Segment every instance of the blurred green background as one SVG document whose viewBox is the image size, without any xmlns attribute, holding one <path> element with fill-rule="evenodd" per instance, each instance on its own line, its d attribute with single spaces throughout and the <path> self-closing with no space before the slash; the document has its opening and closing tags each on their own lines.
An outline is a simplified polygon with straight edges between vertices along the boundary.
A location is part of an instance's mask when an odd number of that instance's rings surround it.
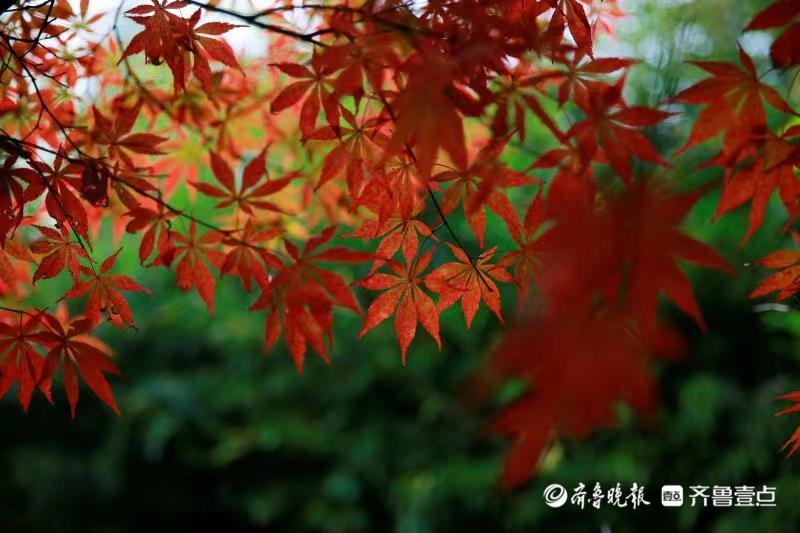
<svg viewBox="0 0 800 533">
<path fill-rule="evenodd" d="M 664 310 L 690 338 L 690 357 L 655 369 L 663 402 L 654 423 L 645 425 L 620 406 L 618 428 L 598 432 L 585 442 L 560 441 L 552 447 L 532 484 L 510 493 L 497 484 L 506 443 L 490 435 L 487 427 L 505 392 L 484 405 L 473 400 L 468 385 L 501 329 L 484 308 L 470 331 L 465 330 L 460 309 L 452 308 L 443 315 L 443 351 L 422 333 L 415 342 L 403 368 L 390 321 L 358 341 L 360 319 L 349 311 L 337 314 L 332 369 L 313 356 L 299 377 L 283 346 L 262 357 L 263 314 L 246 311 L 238 284 L 231 279 L 219 285 L 214 318 L 197 296 L 176 290 L 172 273 L 149 270 L 136 278 L 158 296 L 131 295 L 139 331 L 119 332 L 106 325 L 98 332 L 115 350 L 126 379 L 112 381 L 124 417 L 118 419 L 84 388 L 74 423 L 59 389 L 55 408 L 36 396 L 28 415 L 22 413 L 12 393 L 0 403 L 0 531 L 126 532 L 148 529 L 246 531 L 573 531 L 794 531 L 800 529 L 800 458 L 784 459 L 777 450 L 800 420 L 772 416 L 780 407 L 773 397 L 800 387 L 800 315 L 793 300 L 784 311 L 760 311 L 746 296 L 764 272 L 747 264 L 787 242 L 779 230 L 786 217 L 778 203 L 771 205 L 766 224 L 744 248 L 737 245 L 746 228 L 746 209 L 712 222 L 718 191 L 700 201 L 686 225 L 689 232 L 720 250 L 739 269 L 736 277 L 690 269 L 709 330 L 705 336 L 671 307 Z M 617 40 L 603 42 L 601 55 L 625 55 L 644 59 L 629 76 L 629 100 L 654 105 L 700 78 L 700 71 L 680 62 L 709 56 L 735 61 L 737 39 L 755 56 L 761 71 L 768 70 L 769 34 L 739 34 L 746 22 L 766 1 L 682 0 L 622 2 L 631 17 L 621 23 Z M 665 483 L 777 486 L 778 506 L 772 509 L 662 508 L 656 491 Z M 545 507 L 541 490 L 552 482 L 572 488 L 579 484 L 644 484 L 651 505 L 638 509 Z M 713 144 L 684 156 L 672 171 L 678 185 L 688 189 L 721 179 L 720 170 L 690 173 L 689 168 L 710 155 Z M 510 165 L 522 169 L 549 141 L 539 124 L 535 133 L 508 155 Z M 689 121 L 679 120 L 651 133 L 667 154 L 685 141 Z M 789 92 L 793 73 L 771 72 L 766 79 Z M 51 302 L 64 287 L 56 279 L 40 297 Z M 134 267 L 135 243 L 128 244 L 120 266 Z"/>
</svg>

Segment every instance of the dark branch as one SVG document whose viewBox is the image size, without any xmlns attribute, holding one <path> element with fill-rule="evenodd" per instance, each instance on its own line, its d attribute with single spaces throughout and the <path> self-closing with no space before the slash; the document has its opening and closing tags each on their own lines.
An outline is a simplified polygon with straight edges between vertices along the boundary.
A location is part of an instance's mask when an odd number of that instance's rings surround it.
<svg viewBox="0 0 800 533">
<path fill-rule="evenodd" d="M 329 33 L 335 33 L 334 29 L 324 29 L 316 31 L 310 34 L 305 34 L 280 26 L 264 22 L 257 20 L 260 15 L 248 15 L 231 10 L 219 7 L 195 0 L 186 0 L 189 4 L 214 12 L 220 13 L 240 20 L 258 28 L 284 35 L 312 44 L 320 46 L 328 46 L 313 37 Z"/>
<path fill-rule="evenodd" d="M 2 14 L 9 10 L 16 0 L 0 0 L 0 14 Z"/>
</svg>

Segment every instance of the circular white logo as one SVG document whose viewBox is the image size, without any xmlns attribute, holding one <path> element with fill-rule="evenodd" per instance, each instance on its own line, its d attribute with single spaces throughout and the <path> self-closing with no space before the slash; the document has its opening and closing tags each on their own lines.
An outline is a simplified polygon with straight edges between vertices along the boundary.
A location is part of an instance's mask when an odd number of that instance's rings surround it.
<svg viewBox="0 0 800 533">
<path fill-rule="evenodd" d="M 567 491 L 561 484 L 551 484 L 545 488 L 543 495 L 546 504 L 551 507 L 561 507 L 566 503 L 568 495 L 567 496 Z"/>
</svg>

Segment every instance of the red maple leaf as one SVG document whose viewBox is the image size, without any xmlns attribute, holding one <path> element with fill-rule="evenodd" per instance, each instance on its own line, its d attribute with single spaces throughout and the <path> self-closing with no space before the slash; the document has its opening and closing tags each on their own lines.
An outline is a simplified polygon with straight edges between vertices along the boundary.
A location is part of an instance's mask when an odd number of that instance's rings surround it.
<svg viewBox="0 0 800 533">
<path fill-rule="evenodd" d="M 630 67 L 636 63 L 635 59 L 613 57 L 593 59 L 589 61 L 583 62 L 586 56 L 580 53 L 574 53 L 571 58 L 565 58 L 560 61 L 566 70 L 556 69 L 548 69 L 536 72 L 520 80 L 521 86 L 537 85 L 545 81 L 551 81 L 557 84 L 558 103 L 562 106 L 578 93 L 586 93 L 591 83 L 597 80 L 598 75 L 610 74 Z"/>
<path fill-rule="evenodd" d="M 457 261 L 444 264 L 438 267 L 425 278 L 425 285 L 434 292 L 439 294 L 439 299 L 436 311 L 441 312 L 460 300 L 468 329 L 470 328 L 481 301 L 503 322 L 501 311 L 500 293 L 495 281 L 507 283 L 512 281 L 511 275 L 501 265 L 490 262 L 495 253 L 495 247 L 481 254 L 479 258 L 471 261 L 464 251 L 457 247 L 447 243 Z"/>
<path fill-rule="evenodd" d="M 716 251 L 685 234 L 680 228 L 685 216 L 705 191 L 701 190 L 683 194 L 673 194 L 661 183 L 653 182 L 646 185 L 637 185 L 619 197 L 609 211 L 620 247 L 618 260 L 625 265 L 627 289 L 632 308 L 644 326 L 648 327 L 655 322 L 658 305 L 658 297 L 661 292 L 680 309 L 704 328 L 702 313 L 694 297 L 690 280 L 677 265 L 677 260 L 684 260 L 703 267 L 732 272 L 731 267 Z"/>
<path fill-rule="evenodd" d="M 518 288 L 518 303 L 520 307 L 529 290 L 531 282 L 543 265 L 542 253 L 546 246 L 544 236 L 548 230 L 543 230 L 544 216 L 544 205 L 541 188 L 527 210 L 523 222 L 516 232 L 512 232 L 512 237 L 519 248 L 511 251 L 502 258 L 501 264 L 513 266 L 512 275 L 512 280 Z"/>
<path fill-rule="evenodd" d="M 109 272 L 115 265 L 120 249 L 103 261 L 98 272 L 88 267 L 81 267 L 81 272 L 89 278 L 77 280 L 72 288 L 65 294 L 64 298 L 76 298 L 86 294 L 85 317 L 89 327 L 94 327 L 99 321 L 101 316 L 104 312 L 108 318 L 116 327 L 123 329 L 134 324 L 132 311 L 126 299 L 120 291 L 144 292 L 151 293 L 148 289 L 141 286 L 129 277 L 118 274 L 110 274 Z"/>
<path fill-rule="evenodd" d="M 397 97 L 397 109 L 390 112 L 396 119 L 396 127 L 385 153 L 384 161 L 396 153 L 406 151 L 410 148 L 422 180 L 427 182 L 439 149 L 444 149 L 458 168 L 466 168 L 467 158 L 462 118 L 458 110 L 464 110 L 464 101 L 470 99 L 454 85 L 456 75 L 455 66 L 449 58 L 433 52 L 417 54 L 408 60 L 408 81 Z"/>
<path fill-rule="evenodd" d="M 559 45 L 563 37 L 565 30 L 568 27 L 579 51 L 592 57 L 592 29 L 583 6 L 578 0 L 540 0 L 536 9 L 540 14 L 551 8 L 554 10 L 545 34 L 547 39 L 551 40 L 554 45 Z"/>
<path fill-rule="evenodd" d="M 24 209 L 29 197 L 38 197 L 42 190 L 40 177 L 32 170 L 28 168 L 15 168 L 19 157 L 9 154 L 0 168 L 0 246 L 4 245 L 5 241 L 17 228 L 22 222 Z M 33 194 L 27 191 L 37 191 Z M 28 185 L 23 188 L 23 183 Z"/>
<path fill-rule="evenodd" d="M 34 284 L 37 280 L 53 278 L 66 267 L 72 277 L 74 282 L 78 281 L 81 271 L 80 258 L 89 259 L 87 254 L 78 241 L 72 241 L 72 234 L 64 224 L 59 231 L 55 229 L 42 226 L 36 226 L 46 239 L 32 243 L 30 247 L 35 254 L 47 254 L 39 261 L 39 265 L 33 276 Z"/>
<path fill-rule="evenodd" d="M 139 249 L 139 261 L 144 265 L 146 260 L 152 255 L 155 249 L 158 254 L 148 266 L 164 265 L 169 266 L 174 259 L 175 249 L 172 241 L 173 233 L 170 226 L 170 219 L 176 215 L 165 209 L 159 204 L 155 210 L 137 205 L 124 215 L 131 217 L 125 227 L 126 232 L 135 234 L 145 229 L 144 233 L 141 238 Z"/>
<path fill-rule="evenodd" d="M 534 114 L 553 134 L 557 139 L 561 139 L 563 135 L 553 120 L 539 101 L 537 92 L 542 80 L 536 79 L 527 66 L 519 66 L 509 72 L 505 78 L 501 79 L 501 86 L 494 96 L 497 106 L 492 123 L 492 129 L 496 136 L 500 137 L 510 132 L 512 123 L 521 140 L 525 140 L 527 128 L 526 121 L 526 109 L 530 109 Z"/>
<path fill-rule="evenodd" d="M 742 243 L 746 242 L 762 224 L 769 200 L 776 190 L 792 221 L 800 212 L 800 181 L 794 170 L 792 155 L 796 150 L 797 145 L 789 141 L 793 128 L 787 129 L 781 137 L 762 127 L 751 131 L 742 143 L 728 148 L 713 159 L 710 164 L 721 162 L 725 165 L 725 175 L 722 192 L 715 215 L 715 219 L 751 200 L 748 229 L 742 239 Z"/>
<path fill-rule="evenodd" d="M 598 82 L 588 82 L 588 91 L 576 93 L 576 104 L 586 113 L 586 118 L 573 125 L 565 136 L 576 138 L 583 161 L 591 161 L 598 153 L 598 144 L 610 167 L 629 185 L 632 178 L 631 158 L 635 157 L 644 161 L 660 165 L 669 166 L 667 162 L 660 156 L 646 136 L 640 132 L 638 128 L 654 126 L 673 114 L 644 106 L 627 106 L 622 97 L 622 89 L 626 78 L 622 77 L 614 86 Z"/>
<path fill-rule="evenodd" d="M 520 224 L 515 211 L 505 192 L 509 188 L 518 187 L 535 183 L 540 181 L 521 172 L 515 171 L 497 161 L 511 136 L 506 136 L 500 139 L 490 142 L 480 150 L 471 164 L 463 169 L 445 171 L 433 176 L 432 181 L 443 183 L 451 183 L 442 196 L 441 209 L 445 215 L 451 212 L 462 202 L 467 219 L 482 247 L 484 243 L 486 222 L 485 206 L 504 220 L 510 232 L 515 232 Z"/>
<path fill-rule="evenodd" d="M 120 58 L 119 63 L 129 56 L 144 52 L 147 61 L 157 65 L 166 61 L 173 73 L 176 87 L 183 82 L 182 53 L 179 49 L 178 41 L 175 34 L 175 27 L 180 24 L 181 18 L 166 10 L 186 7 L 188 3 L 180 0 L 168 1 L 151 0 L 153 5 L 140 5 L 126 11 L 126 15 L 135 22 L 145 27 L 133 37 Z"/>
<path fill-rule="evenodd" d="M 775 416 L 785 415 L 800 412 L 800 391 L 795 391 L 779 396 L 778 399 L 794 402 L 794 404 L 776 413 Z M 781 450 L 788 450 L 786 454 L 790 456 L 800 449 L 800 428 L 799 426 L 784 444 Z"/>
<path fill-rule="evenodd" d="M 224 261 L 220 267 L 220 275 L 235 274 L 240 278 L 246 291 L 251 292 L 253 279 L 261 287 L 269 285 L 267 268 L 280 269 L 283 265 L 279 258 L 272 252 L 262 247 L 261 244 L 272 240 L 281 235 L 284 231 L 280 228 L 258 229 L 252 218 L 248 219 L 238 236 L 225 238 L 222 242 L 232 247 L 227 253 Z"/>
<path fill-rule="evenodd" d="M 752 58 L 739 46 L 739 57 L 744 69 L 732 63 L 717 61 L 694 61 L 690 63 L 711 74 L 711 78 L 705 79 L 677 94 L 672 100 L 674 102 L 706 106 L 698 115 L 687 141 L 677 153 L 681 153 L 724 132 L 735 136 L 748 135 L 750 130 L 766 124 L 766 114 L 762 99 L 780 111 L 792 113 L 791 109 L 777 91 L 760 80 Z M 728 144 L 736 144 L 736 139 L 728 139 Z"/>
<path fill-rule="evenodd" d="M 302 251 L 286 240 L 285 247 L 291 263 L 278 270 L 262 289 L 263 293 L 252 306 L 251 310 L 268 309 L 265 327 L 265 350 L 272 348 L 283 333 L 284 338 L 298 370 L 302 372 L 308 344 L 329 365 L 325 337 L 332 341 L 332 309 L 334 305 L 362 312 L 346 282 L 336 273 L 320 267 L 318 262 L 359 262 L 371 259 L 373 255 L 340 247 L 319 249 L 333 238 L 336 228 L 332 226 L 327 228 L 319 235 L 306 242 Z"/>
<path fill-rule="evenodd" d="M 681 228 L 682 220 L 704 191 L 675 194 L 662 182 L 652 180 L 643 184 L 639 183 L 608 199 L 606 204 L 595 209 L 570 213 L 555 220 L 545 239 L 540 239 L 537 258 L 544 263 L 544 268 L 539 268 L 537 286 L 548 305 L 565 309 L 599 298 L 608 302 L 625 301 L 643 328 L 653 327 L 656 322 L 659 298 L 661 293 L 704 328 L 703 318 L 693 294 L 691 283 L 677 263 L 680 259 L 703 267 L 730 271 L 730 267 L 714 250 L 685 234 Z"/>
<path fill-rule="evenodd" d="M 433 238 L 433 234 L 428 225 L 417 219 L 411 219 L 404 221 L 397 216 L 386 220 L 382 223 L 378 220 L 368 220 L 357 230 L 347 236 L 356 237 L 364 239 L 381 238 L 380 242 L 376 248 L 374 261 L 369 273 L 372 273 L 385 264 L 386 260 L 394 257 L 399 249 L 406 263 L 410 264 L 417 253 L 421 237 L 425 239 Z"/>
<path fill-rule="evenodd" d="M 760 266 L 771 269 L 780 270 L 770 275 L 763 280 L 756 289 L 750 293 L 750 298 L 756 298 L 777 292 L 777 301 L 785 300 L 800 291 L 800 250 L 779 250 L 755 262 Z M 800 234 L 793 231 L 792 236 L 796 244 L 800 247 Z"/>
<path fill-rule="evenodd" d="M 5 244 L 4 248 L 0 248 L 0 294 L 4 296 L 9 296 L 20 298 L 27 296 L 27 285 L 30 280 L 29 264 L 35 264 L 36 262 L 29 249 L 25 244 L 15 240 L 7 240 Z"/>
<path fill-rule="evenodd" d="M 265 176 L 266 148 L 246 165 L 239 184 L 237 185 L 235 175 L 224 159 L 214 152 L 210 152 L 211 169 L 218 182 L 222 185 L 222 189 L 212 185 L 200 182 L 190 184 L 206 195 L 221 200 L 216 204 L 216 208 L 224 208 L 235 204 L 240 209 L 249 215 L 254 216 L 253 208 L 277 212 L 284 211 L 278 204 L 263 199 L 282 190 L 300 175 L 295 171 L 282 178 L 274 180 L 267 179 L 264 183 L 260 183 L 261 178 Z"/>
<path fill-rule="evenodd" d="M 391 273 L 380 272 L 372 274 L 356 284 L 367 289 L 384 291 L 372 302 L 367 311 L 364 324 L 359 334 L 359 338 L 394 314 L 395 316 L 395 330 L 401 348 L 402 360 L 405 365 L 408 348 L 416 334 L 417 324 L 420 322 L 441 348 L 441 341 L 439 335 L 439 317 L 435 303 L 422 289 L 423 273 L 430 263 L 432 250 L 406 266 L 394 260 L 387 260 L 386 264 Z"/>
<path fill-rule="evenodd" d="M 112 352 L 102 341 L 90 335 L 92 327 L 89 318 L 81 316 L 69 320 L 65 307 L 61 306 L 55 315 L 43 313 L 43 322 L 47 329 L 37 334 L 37 339 L 46 345 L 52 346 L 47 355 L 40 380 L 50 380 L 61 365 L 63 385 L 73 419 L 79 396 L 79 388 L 78 375 L 85 382 L 96 396 L 107 405 L 119 416 L 120 412 L 106 378 L 105 374 L 120 375 L 119 371 L 112 361 Z"/>
<path fill-rule="evenodd" d="M 225 259 L 225 254 L 217 248 L 223 237 L 217 231 L 209 231 L 198 237 L 196 221 L 192 220 L 187 236 L 176 232 L 174 236 L 175 246 L 175 254 L 177 262 L 176 274 L 178 287 L 185 291 L 195 288 L 208 307 L 210 313 L 214 313 L 215 278 L 206 263 L 206 261 L 219 270 Z"/>
<path fill-rule="evenodd" d="M 383 167 L 379 169 L 365 185 L 356 200 L 355 206 L 362 205 L 378 215 L 378 219 L 383 222 L 398 215 L 405 224 L 424 209 L 424 200 L 427 196 L 427 179 L 423 179 L 416 165 L 411 157 L 403 153 L 397 153 L 388 160 Z"/>
<path fill-rule="evenodd" d="M 338 102 L 329 86 L 330 82 L 329 77 L 341 66 L 337 64 L 330 65 L 326 60 L 328 56 L 318 54 L 315 47 L 309 67 L 295 63 L 276 63 L 272 65 L 291 77 L 300 80 L 292 83 L 283 88 L 272 101 L 270 107 L 271 113 L 277 113 L 296 104 L 305 96 L 301 107 L 299 121 L 300 129 L 304 137 L 311 135 L 315 130 L 316 123 L 320 108 L 324 109 L 329 125 L 335 132 L 339 128 L 339 109 Z"/>
<path fill-rule="evenodd" d="M 573 140 L 545 153 L 531 165 L 528 169 L 546 169 L 555 168 L 556 172 L 548 186 L 547 200 L 544 205 L 544 212 L 548 215 L 566 216 L 569 212 L 578 212 L 592 209 L 596 203 L 596 190 L 594 173 L 589 161 L 585 160 L 577 143 Z"/>
<path fill-rule="evenodd" d="M 36 350 L 34 343 L 38 343 L 37 332 L 41 322 L 41 314 L 26 315 L 19 313 L 17 318 L 18 324 L 8 324 L 0 321 L 0 379 L 0 398 L 4 396 L 15 381 L 18 387 L 17 393 L 20 404 L 26 413 L 34 390 L 37 386 L 52 404 L 51 387 L 51 379 L 42 379 L 42 372 L 45 361 L 44 357 Z"/>
<path fill-rule="evenodd" d="M 384 121 L 377 117 L 364 119 L 359 123 L 355 116 L 348 110 L 342 107 L 341 114 L 347 125 L 339 128 L 340 143 L 335 146 L 324 158 L 319 181 L 316 187 L 318 189 L 340 174 L 344 172 L 349 192 L 356 197 L 361 190 L 364 182 L 372 173 L 389 138 L 380 131 Z M 306 140 L 311 140 L 335 136 L 331 128 L 327 127 L 308 136 Z"/>
<path fill-rule="evenodd" d="M 770 50 L 770 55 L 774 66 L 781 69 L 800 64 L 800 48 L 797 44 L 800 40 L 800 21 L 796 20 L 800 12 L 800 0 L 778 0 L 757 14 L 746 27 L 744 31 L 763 30 L 778 27 L 787 26 L 779 37 L 775 39 Z"/>
<path fill-rule="evenodd" d="M 213 92 L 212 81 L 212 74 L 208 59 L 217 61 L 227 66 L 238 70 L 242 70 L 233 50 L 227 42 L 222 39 L 214 39 L 209 36 L 221 35 L 240 26 L 222 22 L 208 22 L 198 26 L 202 10 L 198 8 L 186 22 L 185 42 L 182 43 L 185 48 L 193 52 L 193 63 L 192 72 L 201 83 L 204 91 L 209 95 Z"/>
<path fill-rule="evenodd" d="M 498 368 L 502 373 L 524 378 L 529 387 L 524 395 L 506 407 L 496 420 L 494 426 L 497 431 L 513 438 L 513 445 L 506 458 L 503 481 L 508 486 L 516 486 L 530 478 L 545 448 L 553 437 L 583 438 L 596 428 L 613 425 L 615 418 L 614 406 L 620 401 L 628 403 L 639 413 L 648 414 L 655 405 L 654 389 L 648 368 L 648 347 L 636 329 L 635 324 L 623 311 L 613 309 L 590 310 L 574 307 L 568 314 L 542 317 L 512 331 L 495 351 Z"/>
<path fill-rule="evenodd" d="M 42 185 L 41 189 L 27 190 L 25 195 L 32 200 L 46 190 L 45 205 L 48 213 L 61 224 L 67 225 L 75 231 L 83 239 L 88 239 L 88 218 L 85 208 L 75 192 L 80 192 L 82 187 L 80 177 L 84 169 L 83 165 L 71 162 L 65 165 L 66 160 L 62 149 L 59 149 L 54 159 L 52 167 L 42 162 L 32 161 L 31 166 L 36 169 L 41 176 Z"/>
<path fill-rule="evenodd" d="M 156 147 L 167 139 L 150 133 L 130 133 L 139 114 L 142 104 L 141 100 L 131 107 L 119 106 L 113 121 L 102 114 L 96 107 L 92 107 L 94 122 L 93 129 L 89 132 L 92 142 L 108 147 L 108 155 L 113 158 L 118 158 L 126 165 L 131 168 L 136 166 L 128 152 L 139 154 L 162 154 Z"/>
<path fill-rule="evenodd" d="M 151 0 L 153 5 L 140 5 L 126 11 L 126 16 L 145 28 L 133 37 L 121 57 L 120 62 L 130 56 L 143 52 L 147 61 L 156 65 L 166 62 L 172 72 L 175 93 L 186 89 L 186 81 L 190 70 L 189 55 L 193 58 L 192 72 L 201 83 L 204 91 L 209 94 L 212 92 L 211 73 L 209 58 L 227 66 L 242 70 L 232 49 L 224 40 L 210 37 L 225 33 L 238 26 L 221 22 L 211 22 L 199 25 L 201 10 L 197 9 L 188 19 L 169 11 L 189 6 L 188 2 L 180 0 L 169 1 Z"/>
</svg>

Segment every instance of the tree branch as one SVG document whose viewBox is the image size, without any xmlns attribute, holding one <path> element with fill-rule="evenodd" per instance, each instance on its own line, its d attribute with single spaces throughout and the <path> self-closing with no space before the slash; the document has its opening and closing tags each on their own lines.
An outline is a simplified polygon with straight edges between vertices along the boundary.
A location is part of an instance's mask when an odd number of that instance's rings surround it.
<svg viewBox="0 0 800 533">
<path fill-rule="evenodd" d="M 329 33 L 334 33 L 337 31 L 331 28 L 319 30 L 312 33 L 306 34 L 294 31 L 284 27 L 264 22 L 257 20 L 260 15 L 248 15 L 195 0 L 186 0 L 189 4 L 214 12 L 223 14 L 240 20 L 258 28 L 288 36 L 312 44 L 323 47 L 328 46 L 313 37 Z"/>
<path fill-rule="evenodd" d="M 16 0 L 0 0 L 0 15 L 4 13 L 9 10 Z"/>
</svg>

